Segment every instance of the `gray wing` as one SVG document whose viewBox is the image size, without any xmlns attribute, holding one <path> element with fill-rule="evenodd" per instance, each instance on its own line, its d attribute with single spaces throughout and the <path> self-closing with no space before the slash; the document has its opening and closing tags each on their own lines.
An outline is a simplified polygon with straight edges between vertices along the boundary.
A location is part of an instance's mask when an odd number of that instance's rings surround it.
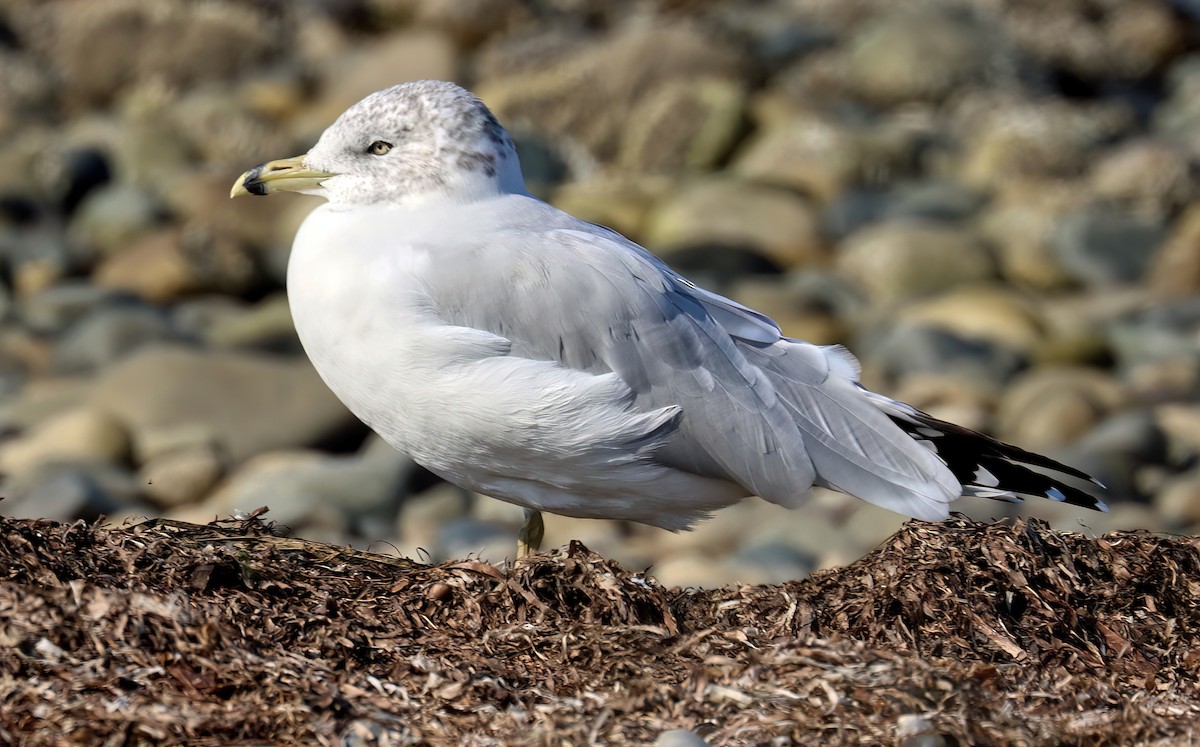
<svg viewBox="0 0 1200 747">
<path fill-rule="evenodd" d="M 616 372 L 636 394 L 638 408 L 647 410 L 676 405 L 684 408 L 680 434 L 655 457 L 669 466 L 702 475 L 730 479 L 772 502 L 796 506 L 820 473 L 823 482 L 872 500 L 870 492 L 895 492 L 895 481 L 920 490 L 941 465 L 853 390 L 854 358 L 784 338 L 774 321 L 739 304 L 693 286 L 639 246 L 605 229 L 578 222 L 570 227 L 533 234 L 526 227 L 492 235 L 488 245 L 468 252 L 430 289 L 442 315 L 452 323 L 484 329 L 513 341 L 512 355 L 556 361 L 565 366 L 594 373 Z M 829 386 L 832 372 L 846 389 Z M 879 502 L 896 502 L 884 494 Z"/>
</svg>

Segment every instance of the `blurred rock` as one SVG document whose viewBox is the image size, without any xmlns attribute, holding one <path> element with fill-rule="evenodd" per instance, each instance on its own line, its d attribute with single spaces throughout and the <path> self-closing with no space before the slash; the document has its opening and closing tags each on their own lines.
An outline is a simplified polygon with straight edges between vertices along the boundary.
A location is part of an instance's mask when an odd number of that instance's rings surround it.
<svg viewBox="0 0 1200 747">
<path fill-rule="evenodd" d="M 55 334 L 61 332 L 80 319 L 109 304 L 128 302 L 121 294 L 80 280 L 61 282 L 46 288 L 22 300 L 19 307 L 21 320 L 31 329 L 41 334 Z"/>
<path fill-rule="evenodd" d="M 979 187 L 994 187 L 1014 178 L 1045 176 L 1070 177 L 1084 172 L 1095 149 L 1127 131 L 1134 123 L 1132 112 L 1120 104 L 1106 102 L 1081 105 L 1054 98 L 1029 99 L 1007 92 L 987 92 L 967 96 L 958 104 L 952 118 L 965 150 L 960 167 L 960 177 L 965 183 Z"/>
<path fill-rule="evenodd" d="M 253 306 L 217 320 L 205 330 L 203 334 L 207 342 L 215 348 L 258 350 L 283 354 L 302 354 L 302 348 L 294 327 L 286 296 L 282 294 L 276 294 L 265 299 Z"/>
<path fill-rule="evenodd" d="M 1089 210 L 1065 216 L 1055 235 L 1053 245 L 1057 258 L 1068 274 L 1087 286 L 1108 287 L 1139 282 L 1153 261 L 1155 254 L 1166 235 L 1166 228 L 1160 221 L 1136 217 L 1127 213 L 1108 211 Z"/>
<path fill-rule="evenodd" d="M 797 110 L 785 123 L 765 129 L 752 137 L 739 151 L 732 168 L 735 174 L 745 179 L 794 189 L 811 196 L 822 202 L 830 202 L 850 187 L 892 182 L 910 176 L 915 169 L 921 133 L 904 127 L 864 129 L 851 123 L 839 122 L 823 115 Z"/>
<path fill-rule="evenodd" d="M 516 557 L 516 533 L 489 522 L 470 517 L 450 519 L 439 527 L 436 553 L 433 558 L 437 563 L 449 560 L 473 558 L 495 563 Z"/>
<path fill-rule="evenodd" d="M 456 80 L 459 76 L 457 56 L 454 46 L 444 34 L 430 29 L 415 29 L 396 32 L 360 45 L 344 56 L 337 57 L 330 69 L 323 71 L 322 96 L 303 114 L 304 128 L 316 136 L 350 106 L 371 93 L 406 81 L 429 79 Z"/>
<path fill-rule="evenodd" d="M 555 192 L 550 202 L 560 209 L 577 217 L 612 229 L 640 243 L 646 241 L 643 235 L 648 217 L 665 194 L 674 194 L 673 186 L 661 179 L 628 177 L 624 178 L 600 178 L 571 182 L 561 185 Z"/>
<path fill-rule="evenodd" d="M 822 257 L 823 251 L 816 213 L 810 203 L 797 195 L 783 190 L 728 180 L 706 180 L 682 188 L 677 196 L 661 205 L 651 217 L 644 236 L 645 243 L 658 252 L 666 254 L 683 248 L 709 244 L 743 248 L 761 253 L 782 268 L 812 264 Z"/>
<path fill-rule="evenodd" d="M 1153 258 L 1148 280 L 1150 286 L 1157 295 L 1180 298 L 1200 293 L 1200 205 L 1193 205 L 1176 221 L 1167 237 Z"/>
<path fill-rule="evenodd" d="M 121 423 L 103 411 L 85 406 L 59 413 L 34 427 L 31 431 L 16 439 L 0 444 L 0 471 L 8 475 L 29 473 L 39 466 L 56 462 L 87 462 L 116 463 L 126 458 L 129 452 L 129 437 Z"/>
<path fill-rule="evenodd" d="M 1072 277 L 1063 266 L 1054 249 L 1054 244 L 1062 219 L 1082 203 L 1080 191 L 1067 184 L 1023 181 L 1001 191 L 984 210 L 978 220 L 980 237 L 994 250 L 1003 279 L 1015 285 L 1040 291 L 1064 288 L 1072 284 Z"/>
<path fill-rule="evenodd" d="M 160 309 L 134 302 L 119 298 L 102 306 L 73 323 L 61 336 L 54 351 L 54 366 L 57 371 L 65 373 L 86 372 L 98 370 L 148 344 L 184 340 L 183 336 L 171 327 L 168 317 Z"/>
<path fill-rule="evenodd" d="M 710 743 L 706 741 L 693 731 L 685 729 L 671 729 L 660 733 L 654 742 L 653 747 L 710 747 Z"/>
<path fill-rule="evenodd" d="M 873 103 L 887 106 L 910 101 L 940 101 L 959 88 L 978 84 L 988 79 L 1015 78 L 1016 61 L 998 28 L 947 7 L 933 5 L 908 8 L 902 6 L 879 14 L 863 25 L 847 46 L 845 64 L 845 83 L 850 93 Z"/>
<path fill-rule="evenodd" d="M 636 172 L 651 173 L 709 166 L 731 146 L 741 109 L 743 64 L 737 50 L 720 38 L 705 32 L 699 25 L 656 20 L 643 23 L 627 23 L 607 34 L 584 38 L 566 34 L 506 40 L 483 50 L 476 67 L 482 75 L 475 92 L 509 124 L 530 126 L 570 148 L 578 148 L 601 164 L 618 164 Z"/>
<path fill-rule="evenodd" d="M 1172 478 L 1155 498 L 1153 505 L 1171 529 L 1189 527 L 1200 522 L 1200 471 L 1195 470 Z"/>
<path fill-rule="evenodd" d="M 904 322 L 875 332 L 876 337 L 862 346 L 864 364 L 891 381 L 899 381 L 917 374 L 942 372 L 965 378 L 975 378 L 1001 386 L 1026 365 L 1027 359 L 1020 352 L 1002 344 L 933 326 Z"/>
<path fill-rule="evenodd" d="M 472 501 L 469 493 L 449 483 L 441 483 L 418 494 L 409 496 L 404 500 L 396 523 L 398 535 L 404 546 L 411 548 L 422 548 L 428 552 L 437 549 L 439 528 L 448 521 L 466 516 Z"/>
<path fill-rule="evenodd" d="M 1107 152 L 1091 167 L 1090 184 L 1093 195 L 1101 201 L 1118 206 L 1136 215 L 1152 220 L 1163 220 L 1200 198 L 1200 171 L 1195 156 L 1177 145 L 1159 140 L 1142 139 L 1129 141 Z"/>
<path fill-rule="evenodd" d="M 1160 361 L 1200 355 L 1200 341 L 1194 332 L 1200 327 L 1200 297 L 1190 296 L 1114 316 L 1106 325 L 1107 337 L 1119 364 L 1125 368 L 1135 368 L 1149 361 Z"/>
<path fill-rule="evenodd" d="M 862 287 L 875 303 L 885 304 L 927 294 L 962 284 L 988 279 L 994 274 L 993 262 L 985 249 L 971 234 L 959 228 L 938 224 L 913 221 L 891 221 L 868 227 L 847 238 L 839 251 L 836 261 L 839 270 Z"/>
<path fill-rule="evenodd" d="M 117 184 L 95 190 L 84 199 L 72 219 L 70 230 L 74 239 L 101 256 L 111 255 L 126 249 L 133 240 L 146 234 L 162 222 L 165 216 L 161 205 L 151 194 L 137 187 Z"/>
<path fill-rule="evenodd" d="M 224 465 L 219 455 L 211 445 L 197 444 L 175 450 L 167 451 L 148 460 L 139 471 L 138 480 L 144 495 L 158 507 L 169 508 L 197 502 L 217 483 L 224 471 Z"/>
<path fill-rule="evenodd" d="M 97 267 L 93 277 L 99 287 L 130 292 L 151 302 L 166 303 L 186 295 L 201 292 L 221 292 L 236 296 L 254 286 L 259 278 L 253 257 L 237 244 L 202 229 L 185 231 L 166 230 L 144 236 L 119 253 L 105 259 Z"/>
<path fill-rule="evenodd" d="M 1168 450 L 1173 460 L 1179 463 L 1185 463 L 1200 457 L 1200 407 L 1190 402 L 1160 406 L 1157 410 L 1157 421 L 1168 441 Z"/>
<path fill-rule="evenodd" d="M 255 454 L 273 450 L 316 445 L 360 429 L 356 421 L 326 387 L 307 361 L 233 352 L 205 352 L 157 345 L 104 372 L 91 396 L 92 404 L 112 414 L 130 429 L 138 462 L 143 463 L 168 450 L 196 443 L 213 443 L 230 464 L 236 464 Z"/>
<path fill-rule="evenodd" d="M 347 456 L 330 456 L 308 451 L 274 451 L 254 457 L 232 474 L 226 482 L 203 503 L 203 510 L 223 515 L 239 510 L 250 510 L 261 505 L 270 505 L 272 520 L 291 526 L 315 524 L 328 528 L 351 528 L 364 519 L 394 515 L 402 496 L 401 489 L 412 467 L 412 462 L 378 438 L 372 438 L 360 453 Z"/>
<path fill-rule="evenodd" d="M 49 37 L 32 39 L 40 52 L 55 61 L 68 107 L 75 110 L 109 102 L 123 86 L 158 79 L 175 86 L 186 86 L 204 79 L 230 79 L 253 64 L 266 61 L 274 51 L 267 17 L 255 8 L 231 2 L 210 2 L 195 4 L 162 4 L 152 0 L 96 0 L 84 4 L 62 3 L 48 4 L 53 32 Z"/>
<path fill-rule="evenodd" d="M 922 300 L 903 307 L 895 319 L 897 323 L 920 325 L 946 330 L 964 338 L 981 340 L 1003 346 L 1027 356 L 1044 337 L 1043 323 L 1032 304 L 1026 299 L 999 285 L 981 285 L 955 288 L 927 300 Z"/>
<path fill-rule="evenodd" d="M 136 506 L 136 486 L 131 476 L 124 470 L 111 465 L 99 464 L 60 464 L 46 466 L 13 482 L 9 489 L 13 501 L 5 500 L 2 505 L 5 515 L 14 518 L 34 518 L 65 522 L 80 520 L 95 521 L 100 518 Z"/>
<path fill-rule="evenodd" d="M 1110 414 L 1123 406 L 1127 398 L 1117 383 L 1096 370 L 1078 367 L 1063 368 L 1047 367 L 1033 370 L 1017 377 L 1006 391 L 997 412 L 995 432 L 1000 439 L 1034 450 L 1070 443 L 1080 438 Z"/>
<path fill-rule="evenodd" d="M 728 569 L 741 583 L 752 584 L 780 584 L 806 578 L 814 568 L 815 560 L 813 556 L 799 551 L 789 543 L 772 542 L 750 544 L 737 552 L 725 563 Z"/>
<path fill-rule="evenodd" d="M 1120 411 L 1106 419 L 1068 449 L 1051 455 L 1097 478 L 1106 485 L 1113 500 L 1141 500 L 1145 497 L 1138 488 L 1138 471 L 1146 465 L 1162 464 L 1167 454 L 1167 441 L 1152 411 L 1144 409 Z"/>
</svg>

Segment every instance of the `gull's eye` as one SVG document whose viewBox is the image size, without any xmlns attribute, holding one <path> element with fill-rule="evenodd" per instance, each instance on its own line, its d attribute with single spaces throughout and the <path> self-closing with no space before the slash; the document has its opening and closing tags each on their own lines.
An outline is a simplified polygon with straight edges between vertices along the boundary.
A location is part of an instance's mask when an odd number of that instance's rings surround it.
<svg viewBox="0 0 1200 747">
<path fill-rule="evenodd" d="M 393 144 L 380 140 L 372 142 L 369 147 L 368 145 L 367 151 L 369 154 L 379 156 L 387 154 L 393 147 Z"/>
</svg>

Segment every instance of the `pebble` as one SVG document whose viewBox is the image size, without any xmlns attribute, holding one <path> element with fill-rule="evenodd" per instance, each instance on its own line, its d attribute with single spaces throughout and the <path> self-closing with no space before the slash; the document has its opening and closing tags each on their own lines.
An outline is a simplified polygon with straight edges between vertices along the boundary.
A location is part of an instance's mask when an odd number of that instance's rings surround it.
<svg viewBox="0 0 1200 747">
<path fill-rule="evenodd" d="M 1088 210 L 1065 216 L 1054 237 L 1053 247 L 1059 261 L 1068 274 L 1081 283 L 1092 287 L 1103 288 L 1138 283 L 1152 264 L 1155 253 L 1166 237 L 1166 231 L 1161 222 L 1111 210 L 1099 211 Z"/>
<path fill-rule="evenodd" d="M 788 191 L 725 179 L 699 181 L 678 191 L 676 196 L 662 204 L 652 215 L 643 238 L 648 246 L 661 254 L 697 246 L 712 245 L 728 248 L 739 248 L 762 255 L 772 263 L 782 268 L 814 264 L 824 256 L 824 249 L 817 214 L 810 202 Z"/>
<path fill-rule="evenodd" d="M 103 372 L 90 399 L 95 406 L 109 412 L 129 428 L 139 464 L 164 451 L 194 442 L 213 443 L 232 465 L 262 452 L 327 443 L 348 432 L 361 432 L 360 426 L 325 386 L 308 361 L 232 351 L 206 352 L 178 347 L 154 346 Z"/>
<path fill-rule="evenodd" d="M 128 434 L 120 422 L 103 411 L 87 406 L 82 406 L 56 414 L 35 426 L 27 433 L 18 438 L 0 444 L 0 471 L 9 475 L 27 473 L 42 465 L 58 462 L 87 462 L 118 463 L 128 456 L 130 447 Z"/>
<path fill-rule="evenodd" d="M 165 216 L 160 202 L 149 192 L 136 186 L 121 184 L 111 184 L 93 191 L 82 201 L 71 220 L 70 231 L 73 238 L 93 252 L 101 256 L 113 255 L 125 249 L 135 238 L 145 235 L 163 222 Z"/>
<path fill-rule="evenodd" d="M 904 220 L 883 222 L 866 228 L 848 237 L 843 243 L 836 257 L 836 268 L 859 285 L 875 303 L 882 305 L 931 293 L 963 284 L 985 280 L 995 276 L 994 263 L 986 249 L 974 236 L 960 228 L 933 223 Z"/>
<path fill-rule="evenodd" d="M 161 309 L 119 298 L 102 306 L 80 319 L 63 332 L 54 351 L 54 369 L 63 373 L 95 372 L 147 345 L 168 342 L 183 342 L 187 338 L 172 327 L 169 318 Z"/>
</svg>

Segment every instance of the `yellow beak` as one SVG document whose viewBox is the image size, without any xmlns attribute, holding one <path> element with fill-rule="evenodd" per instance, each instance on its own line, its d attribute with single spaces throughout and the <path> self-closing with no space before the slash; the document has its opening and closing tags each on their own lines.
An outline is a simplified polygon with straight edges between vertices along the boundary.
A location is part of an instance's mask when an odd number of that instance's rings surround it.
<svg viewBox="0 0 1200 747">
<path fill-rule="evenodd" d="M 322 182 L 335 174 L 305 168 L 302 156 L 292 158 L 267 162 L 251 169 L 240 176 L 234 184 L 230 194 L 231 198 L 246 195 L 254 195 L 263 196 L 273 192 L 286 191 L 296 192 L 318 187 Z"/>
</svg>

